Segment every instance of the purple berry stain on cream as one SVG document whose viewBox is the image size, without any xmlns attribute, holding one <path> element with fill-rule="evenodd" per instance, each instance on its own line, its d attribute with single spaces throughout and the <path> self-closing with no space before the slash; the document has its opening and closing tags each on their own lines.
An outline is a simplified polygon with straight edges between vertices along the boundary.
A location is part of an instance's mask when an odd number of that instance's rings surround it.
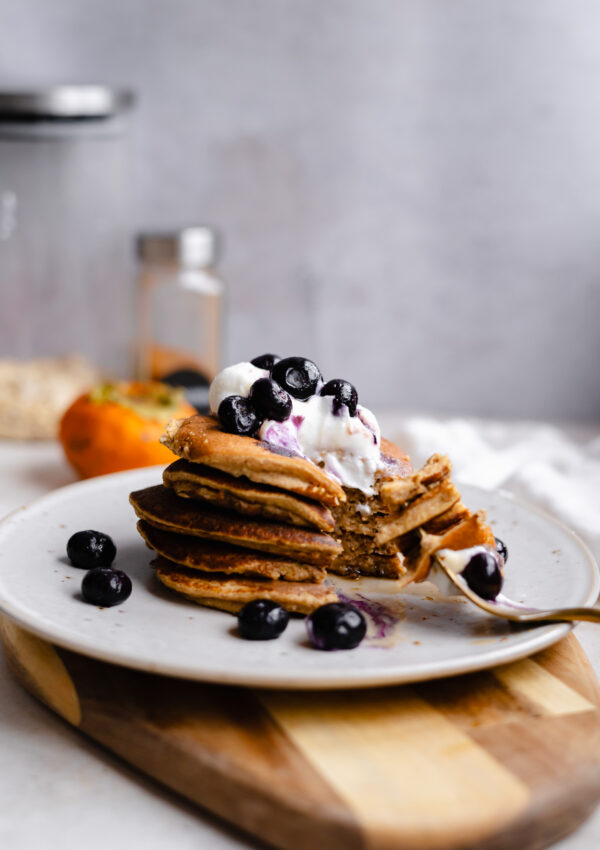
<svg viewBox="0 0 600 850">
<path fill-rule="evenodd" d="M 261 435 L 263 441 L 282 448 L 299 455 L 303 456 L 303 453 L 298 443 L 297 434 L 297 428 L 294 432 L 289 420 L 281 423 L 269 423 L 268 427 L 264 429 Z"/>
</svg>

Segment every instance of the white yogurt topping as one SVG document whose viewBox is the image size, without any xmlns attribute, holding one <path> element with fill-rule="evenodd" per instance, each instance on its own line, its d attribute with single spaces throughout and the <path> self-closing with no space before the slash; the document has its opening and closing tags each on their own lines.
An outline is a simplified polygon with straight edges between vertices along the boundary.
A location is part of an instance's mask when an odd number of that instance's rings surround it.
<svg viewBox="0 0 600 850">
<path fill-rule="evenodd" d="M 248 396 L 253 383 L 260 378 L 268 377 L 268 371 L 256 367 L 249 362 L 242 362 L 228 367 L 218 373 L 211 383 L 209 391 L 209 402 L 211 412 L 216 416 L 220 404 L 223 399 L 232 395 Z"/>
<path fill-rule="evenodd" d="M 485 553 L 490 550 L 483 545 L 477 545 L 472 547 L 460 550 L 446 549 L 441 549 L 435 552 L 434 558 L 439 560 L 455 573 L 459 573 L 463 571 L 473 556 L 480 553 Z"/>
<path fill-rule="evenodd" d="M 260 439 L 298 454 L 318 464 L 322 464 L 327 472 L 346 486 L 359 489 L 369 495 L 374 493 L 374 475 L 382 465 L 380 446 L 381 440 L 378 423 L 371 411 L 359 405 L 355 417 L 350 416 L 347 407 L 342 406 L 338 415 L 333 413 L 333 397 L 315 395 L 305 401 L 294 399 L 291 416 L 283 422 L 265 419 L 257 434 Z M 267 371 L 255 367 L 249 363 L 243 362 L 229 367 L 218 374 L 211 385 L 209 397 L 211 412 L 216 414 L 220 403 L 226 396 L 235 394 L 247 396 L 254 381 L 269 375 Z"/>
<path fill-rule="evenodd" d="M 453 572 L 459 574 L 463 571 L 474 554 L 489 551 L 484 545 L 477 545 L 472 547 L 460 550 L 445 549 L 441 549 L 434 553 L 431 564 L 430 572 L 427 576 L 427 580 L 435 584 L 440 591 L 445 596 L 450 596 L 457 595 L 459 591 L 436 561 L 439 560 Z"/>
<path fill-rule="evenodd" d="M 438 565 L 433 561 L 429 572 L 427 576 L 427 581 L 435 585 L 443 597 L 450 597 L 460 595 L 460 592 L 444 572 L 439 565 Z"/>
</svg>

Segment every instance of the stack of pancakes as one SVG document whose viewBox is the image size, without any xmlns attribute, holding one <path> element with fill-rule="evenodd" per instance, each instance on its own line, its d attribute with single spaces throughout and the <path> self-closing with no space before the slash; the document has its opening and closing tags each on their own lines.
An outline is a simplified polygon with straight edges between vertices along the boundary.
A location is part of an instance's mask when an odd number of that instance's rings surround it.
<svg viewBox="0 0 600 850">
<path fill-rule="evenodd" d="M 235 611 L 254 598 L 270 598 L 291 611 L 306 613 L 338 598 L 334 590 L 324 582 L 327 570 L 344 549 L 332 535 L 336 524 L 330 509 L 344 499 L 343 488 L 320 468 L 306 460 L 253 439 L 223 432 L 213 418 L 197 416 L 170 426 L 164 441 L 181 458 L 164 471 L 163 484 L 132 493 L 130 499 L 139 519 L 138 530 L 148 545 L 159 554 L 154 563 L 157 577 L 165 585 L 204 605 Z"/>
<path fill-rule="evenodd" d="M 234 612 L 253 599 L 268 598 L 295 612 L 308 613 L 323 604 L 338 599 L 334 589 L 325 581 L 327 572 L 350 576 L 364 575 L 421 580 L 427 576 L 433 551 L 441 547 L 460 548 L 494 540 L 482 514 L 473 514 L 460 502 L 460 495 L 450 480 L 450 465 L 446 457 L 433 456 L 421 470 L 413 473 L 407 457 L 393 444 L 382 440 L 383 467 L 376 475 L 373 496 L 341 485 L 312 461 L 255 439 L 223 432 L 213 417 L 196 416 L 169 425 L 163 441 L 179 458 L 164 471 L 162 484 L 132 493 L 130 499 L 138 517 L 138 530 L 148 546 L 158 554 L 153 564 L 159 581 L 198 603 Z"/>
</svg>

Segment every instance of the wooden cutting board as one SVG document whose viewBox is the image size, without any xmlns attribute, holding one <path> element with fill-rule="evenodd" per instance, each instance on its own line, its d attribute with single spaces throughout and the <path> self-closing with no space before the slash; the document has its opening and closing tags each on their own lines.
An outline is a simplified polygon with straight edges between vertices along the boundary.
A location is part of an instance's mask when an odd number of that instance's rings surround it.
<svg viewBox="0 0 600 850">
<path fill-rule="evenodd" d="M 592 669 L 573 635 L 534 657 L 489 671 L 430 683 L 364 691 L 328 692 L 274 692 L 195 683 L 136 672 L 90 659 L 46 644 L 7 620 L 1 620 L 0 629 L 10 665 L 23 685 L 63 718 L 125 760 L 196 803 L 268 843 L 284 850 L 387 850 L 541 848 L 571 831 L 591 812 L 600 798 L 600 692 Z"/>
</svg>

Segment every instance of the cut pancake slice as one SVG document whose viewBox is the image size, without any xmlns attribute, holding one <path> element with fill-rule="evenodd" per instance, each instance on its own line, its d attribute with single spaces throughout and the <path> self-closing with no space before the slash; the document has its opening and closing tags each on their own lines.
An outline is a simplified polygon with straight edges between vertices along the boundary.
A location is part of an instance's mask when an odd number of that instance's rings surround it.
<svg viewBox="0 0 600 850">
<path fill-rule="evenodd" d="M 342 550 L 341 544 L 328 535 L 292 526 L 243 518 L 238 515 L 214 508 L 201 501 L 179 498 L 171 489 L 160 485 L 133 492 L 129 497 L 138 517 L 158 529 L 175 533 L 196 536 L 255 550 L 288 557 L 301 562 L 321 566 L 329 565 Z"/>
<path fill-rule="evenodd" d="M 460 504 L 399 541 L 405 553 L 405 564 L 407 571 L 407 580 L 418 582 L 425 580 L 430 570 L 432 557 L 436 551 L 445 548 L 459 550 L 478 545 L 489 545 L 495 548 L 495 539 L 491 528 L 487 525 L 485 511 L 473 513 Z"/>
<path fill-rule="evenodd" d="M 199 415 L 183 420 L 171 420 L 161 441 L 177 455 L 187 460 L 217 469 L 234 476 L 244 476 L 252 481 L 269 485 L 333 506 L 344 500 L 345 496 L 341 485 L 316 464 L 296 454 L 253 438 L 224 432 L 215 418 Z"/>
<path fill-rule="evenodd" d="M 447 457 L 439 455 L 432 455 L 421 469 L 406 477 L 384 483 L 381 488 L 381 500 L 389 512 L 387 517 L 382 518 L 375 539 L 377 545 L 381 545 L 393 539 L 404 535 L 447 511 L 460 500 L 460 493 L 450 480 L 451 464 Z"/>
<path fill-rule="evenodd" d="M 473 513 L 462 504 L 459 492 L 450 480 L 451 464 L 447 457 L 433 454 L 421 469 L 404 478 L 384 483 L 381 488 L 381 500 L 390 512 L 388 516 L 380 518 L 380 525 L 375 537 L 375 551 L 381 551 L 383 546 L 395 542 L 403 556 L 404 577 L 403 583 L 423 581 L 428 575 L 433 553 L 442 548 L 460 549 L 482 544 L 495 545 L 493 532 L 486 523 L 485 512 Z M 344 535 L 344 550 L 348 546 Z"/>
<path fill-rule="evenodd" d="M 353 531 L 343 530 L 341 537 L 343 551 L 327 569 L 341 575 L 357 576 L 362 575 L 383 577 L 393 579 L 398 578 L 404 574 L 403 557 L 400 551 L 398 542 L 394 540 L 377 546 L 374 536 L 380 516 L 373 512 L 364 519 L 364 527 L 368 531 Z M 344 504 L 339 521 L 342 526 L 351 526 L 352 515 L 345 511 L 346 506 Z M 352 497 L 349 493 L 348 512 L 352 509 Z"/>
<path fill-rule="evenodd" d="M 390 515 L 388 519 L 382 520 L 380 528 L 375 537 L 375 543 L 379 546 L 412 530 L 419 527 L 448 510 L 460 500 L 460 493 L 449 479 L 444 479 L 433 487 L 409 502 L 396 513 Z"/>
<path fill-rule="evenodd" d="M 337 601 L 337 595 L 334 589 L 328 585 L 237 577 L 233 578 L 224 576 L 218 578 L 179 567 L 163 558 L 157 558 L 153 563 L 157 578 L 167 587 L 183 595 L 195 603 L 236 613 L 247 603 L 256 599 L 269 599 L 281 605 L 288 611 L 307 614 L 324 604 Z"/>
<path fill-rule="evenodd" d="M 396 540 L 392 539 L 382 542 L 375 540 L 378 530 L 389 515 L 388 507 L 382 502 L 380 491 L 385 484 L 401 478 L 413 472 L 408 459 L 394 444 L 382 440 L 382 449 L 385 464 L 376 474 L 374 484 L 375 493 L 367 494 L 358 489 L 345 487 L 346 501 L 332 509 L 340 539 L 344 550 L 328 568 L 332 572 L 356 577 L 362 575 L 384 577 L 397 580 L 404 573 L 403 558 Z"/>
<path fill-rule="evenodd" d="M 369 550 L 361 553 L 344 551 L 327 569 L 329 573 L 356 578 L 360 576 L 368 576 L 395 579 L 400 578 L 406 571 L 403 565 L 404 558 L 402 554 L 390 555 L 383 555 Z"/>
<path fill-rule="evenodd" d="M 138 531 L 149 547 L 168 560 L 189 569 L 198 570 L 208 573 L 237 574 L 296 582 L 311 582 L 317 584 L 323 582 L 326 574 L 324 569 L 308 564 L 304 564 L 277 556 L 241 548 L 188 535 L 175 534 L 157 529 L 141 519 L 137 525 Z"/>
<path fill-rule="evenodd" d="M 204 500 L 219 507 L 249 516 L 255 516 L 304 527 L 313 527 L 326 532 L 333 531 L 335 526 L 333 515 L 329 509 L 320 503 L 266 484 L 256 483 L 243 476 L 236 476 L 199 464 L 180 459 L 169 466 L 163 473 L 163 483 L 182 497 Z"/>
<path fill-rule="evenodd" d="M 343 551 L 349 555 L 353 553 L 359 555 L 364 552 L 371 552 L 382 555 L 389 556 L 399 553 L 399 544 L 395 539 L 383 544 L 378 545 L 374 539 L 365 535 L 349 532 L 345 532 L 342 537 L 342 541 Z"/>
<path fill-rule="evenodd" d="M 451 464 L 446 456 L 434 454 L 426 462 L 423 467 L 412 474 L 383 484 L 381 488 L 381 496 L 383 503 L 391 509 L 397 508 L 416 498 L 429 492 L 450 476 Z"/>
</svg>

